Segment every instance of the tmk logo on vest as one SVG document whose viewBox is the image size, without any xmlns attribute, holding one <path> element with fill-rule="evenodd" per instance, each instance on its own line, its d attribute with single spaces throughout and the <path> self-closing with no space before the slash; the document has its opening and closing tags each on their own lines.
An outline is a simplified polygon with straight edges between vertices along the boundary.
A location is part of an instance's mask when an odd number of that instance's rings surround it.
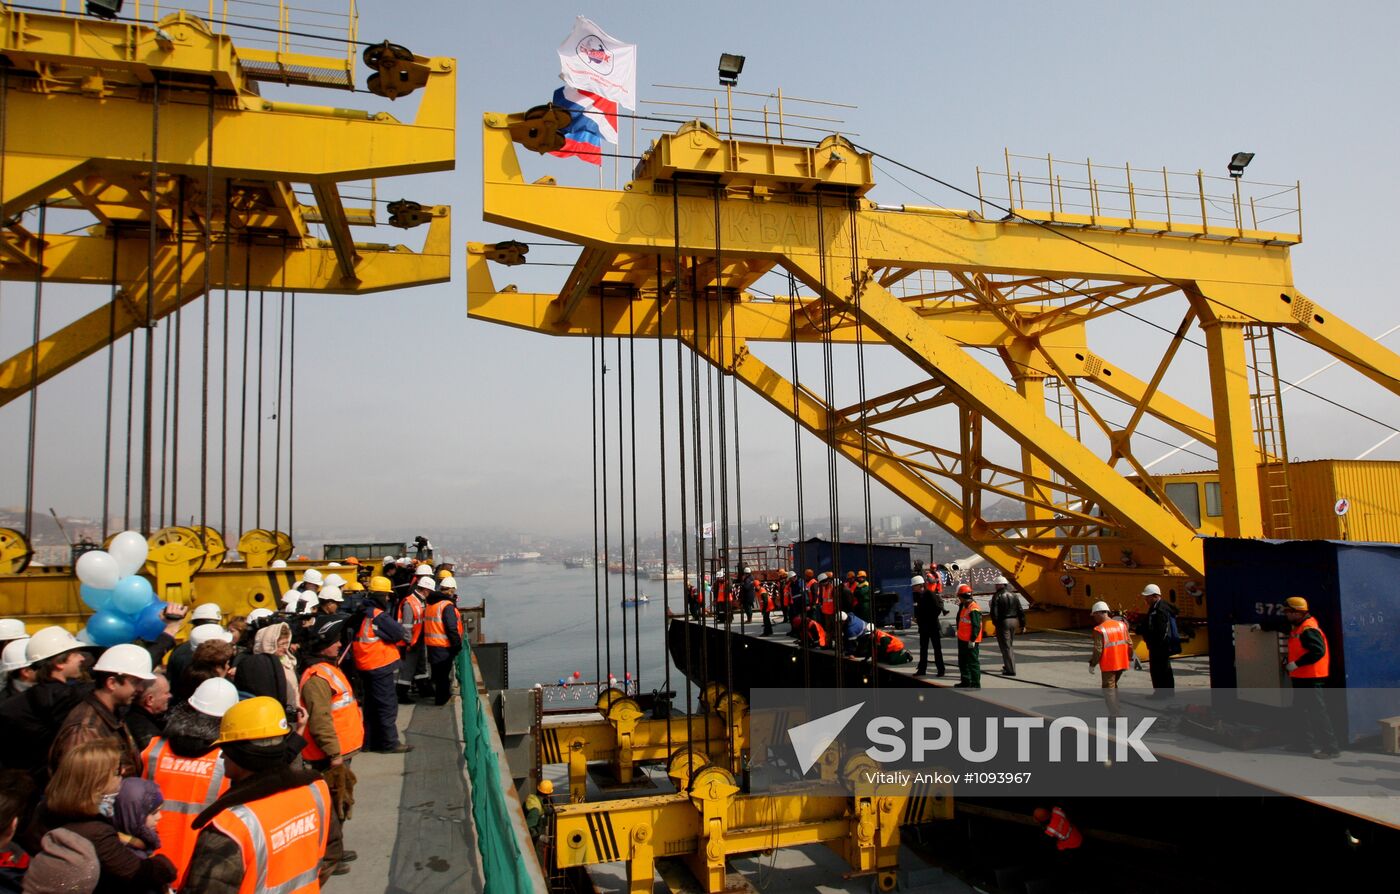
<svg viewBox="0 0 1400 894">
<path fill-rule="evenodd" d="M 318 817 L 316 811 L 312 809 L 273 829 L 269 837 L 271 850 L 276 851 L 304 837 L 318 834 Z"/>
<path fill-rule="evenodd" d="M 213 772 L 217 759 L 192 759 L 165 754 L 160 758 L 159 769 L 164 772 L 193 775 L 207 777 Z"/>
</svg>

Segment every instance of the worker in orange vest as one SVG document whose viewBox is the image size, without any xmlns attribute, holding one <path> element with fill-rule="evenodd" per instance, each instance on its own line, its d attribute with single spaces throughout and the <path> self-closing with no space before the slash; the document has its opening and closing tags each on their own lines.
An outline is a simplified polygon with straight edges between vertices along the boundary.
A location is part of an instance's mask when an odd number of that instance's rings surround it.
<svg viewBox="0 0 1400 894">
<path fill-rule="evenodd" d="M 176 888 L 182 883 L 195 847 L 196 836 L 191 827 L 192 819 L 228 790 L 229 785 L 220 747 L 214 744 L 219 735 L 221 717 L 238 702 L 238 691 L 231 681 L 216 677 L 200 683 L 188 701 L 168 711 L 165 730 L 149 742 L 142 755 L 143 767 L 142 777 L 158 785 L 164 798 L 156 830 L 161 843 L 156 853 L 166 856 L 176 868 Z"/>
<path fill-rule="evenodd" d="M 1295 596 L 1285 600 L 1283 615 L 1288 627 L 1287 656 L 1283 663 L 1295 691 L 1294 700 L 1303 719 L 1304 744 L 1299 750 L 1311 750 L 1313 758 L 1332 759 L 1340 755 L 1334 728 L 1323 694 L 1330 671 L 1330 646 L 1316 619 L 1311 615 L 1306 598 Z M 1279 624 L 1255 625 L 1279 631 Z"/>
<path fill-rule="evenodd" d="M 983 635 L 982 614 L 973 594 L 971 586 L 967 584 L 960 584 L 957 591 L 959 606 L 956 631 L 959 659 L 960 681 L 954 688 L 980 688 L 980 645 Z"/>
<path fill-rule="evenodd" d="M 352 659 L 362 678 L 367 750 L 385 753 L 401 753 L 412 750 L 412 746 L 400 743 L 397 728 L 397 702 L 395 689 L 400 659 L 399 645 L 408 643 L 409 634 L 386 610 L 387 599 L 392 593 L 392 583 L 386 576 L 371 577 L 365 605 L 352 646 Z"/>
<path fill-rule="evenodd" d="M 1096 625 L 1093 630 L 1094 651 L 1089 661 L 1090 669 L 1098 668 L 1101 675 L 1101 683 L 1110 716 L 1120 716 L 1118 693 L 1119 681 L 1123 673 L 1129 666 L 1131 659 L 1131 646 L 1128 626 L 1125 621 L 1112 618 L 1106 602 L 1098 601 L 1091 607 L 1091 613 Z"/>
<path fill-rule="evenodd" d="M 397 617 L 399 623 L 409 634 L 408 643 L 402 647 L 397 689 L 398 704 L 414 704 L 413 691 L 417 680 L 426 673 L 422 639 L 424 613 L 427 601 L 436 588 L 436 583 L 430 573 L 417 578 L 411 591 L 399 603 Z"/>
<path fill-rule="evenodd" d="M 344 848 L 342 826 L 350 817 L 354 801 L 355 776 L 351 768 L 352 761 L 362 748 L 364 739 L 363 718 L 350 683 L 338 665 L 346 620 L 345 616 L 324 616 L 312 627 L 302 648 L 305 661 L 300 679 L 300 694 L 306 717 L 306 744 L 301 753 L 306 765 L 321 773 L 330 791 L 332 813 L 325 855 L 321 869 L 322 880 L 347 873 L 357 854 Z"/>
<path fill-rule="evenodd" d="M 817 601 L 814 605 L 819 606 L 822 624 L 826 628 L 829 640 L 833 642 L 839 633 L 836 627 L 836 582 L 828 572 L 821 572 L 816 579 L 816 587 Z"/>
<path fill-rule="evenodd" d="M 325 852 L 331 819 L 330 792 L 314 769 L 294 769 L 287 764 L 286 741 L 293 732 L 289 727 L 284 706 L 271 697 L 254 697 L 231 707 L 222 717 L 219 739 L 231 788 L 200 813 L 191 824 L 198 835 L 181 894 L 223 894 L 232 890 L 241 894 L 274 891 L 284 894 L 316 894 L 320 891 L 319 868 Z"/>
<path fill-rule="evenodd" d="M 438 591 L 433 594 L 425 612 L 424 627 L 424 639 L 433 683 L 436 706 L 444 705 L 451 699 L 452 671 L 456 657 L 461 650 L 464 630 L 461 615 L 456 606 L 456 580 L 449 576 L 440 581 Z"/>
<path fill-rule="evenodd" d="M 1083 844 L 1083 836 L 1079 831 L 1068 819 L 1062 808 L 1057 806 L 1052 809 L 1038 808 L 1034 811 L 1034 819 L 1044 826 L 1045 834 L 1055 840 L 1057 851 L 1068 851 L 1078 849 Z"/>
<path fill-rule="evenodd" d="M 717 623 L 727 622 L 729 618 L 732 589 L 725 570 L 717 572 L 715 581 L 712 587 L 713 601 L 713 609 Z"/>
</svg>

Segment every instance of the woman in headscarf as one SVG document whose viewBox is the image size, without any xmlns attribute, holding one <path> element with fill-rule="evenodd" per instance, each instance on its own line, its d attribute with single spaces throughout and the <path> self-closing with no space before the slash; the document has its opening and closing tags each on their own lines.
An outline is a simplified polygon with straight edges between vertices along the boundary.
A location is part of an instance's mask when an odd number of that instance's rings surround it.
<svg viewBox="0 0 1400 894">
<path fill-rule="evenodd" d="M 257 630 L 252 653 L 237 664 L 234 680 L 240 691 L 256 696 L 273 697 L 286 707 L 289 724 L 295 726 L 300 702 L 298 678 L 295 658 L 292 653 L 292 631 L 287 623 L 281 622 L 268 625 Z"/>
</svg>

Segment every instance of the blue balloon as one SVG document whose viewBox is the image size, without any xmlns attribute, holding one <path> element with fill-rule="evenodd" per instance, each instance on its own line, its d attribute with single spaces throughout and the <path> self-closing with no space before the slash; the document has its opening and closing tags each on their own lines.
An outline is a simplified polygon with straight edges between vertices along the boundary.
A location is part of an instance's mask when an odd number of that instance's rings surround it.
<svg viewBox="0 0 1400 894">
<path fill-rule="evenodd" d="M 137 575 L 130 575 L 118 581 L 112 591 L 111 605 L 107 609 L 135 618 L 144 609 L 154 601 L 154 591 L 150 582 L 144 577 Z"/>
<path fill-rule="evenodd" d="M 134 624 L 136 636 L 144 640 L 153 641 L 164 631 L 166 622 L 162 617 L 163 607 L 156 603 L 152 603 L 142 609 Z"/>
<path fill-rule="evenodd" d="M 89 618 L 86 629 L 95 644 L 106 647 L 131 642 L 135 637 L 135 629 L 131 621 L 115 613 L 102 611 Z"/>
<path fill-rule="evenodd" d="M 80 597 L 83 603 L 95 611 L 101 611 L 106 608 L 112 599 L 113 591 L 109 589 L 99 589 L 83 583 L 80 587 Z"/>
</svg>

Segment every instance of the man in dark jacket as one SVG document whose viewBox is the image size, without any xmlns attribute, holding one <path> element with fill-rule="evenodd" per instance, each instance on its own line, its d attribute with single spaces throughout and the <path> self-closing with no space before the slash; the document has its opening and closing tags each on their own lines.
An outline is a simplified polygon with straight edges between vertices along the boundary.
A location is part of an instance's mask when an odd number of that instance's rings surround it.
<svg viewBox="0 0 1400 894">
<path fill-rule="evenodd" d="M 1004 576 L 998 576 L 995 581 L 995 591 L 990 601 L 989 611 L 995 628 L 998 645 L 1003 658 L 1002 673 L 1007 676 L 1016 676 L 1014 648 L 1014 639 L 1024 627 L 1025 620 L 1024 609 L 1019 596 Z"/>
<path fill-rule="evenodd" d="M 143 750 L 151 740 L 162 733 L 171 698 L 171 691 L 168 680 L 163 674 L 156 674 L 153 680 L 143 682 L 139 687 L 137 696 L 125 718 L 125 722 L 133 737 L 139 750 Z"/>
<path fill-rule="evenodd" d="M 746 624 L 751 622 L 755 608 L 757 596 L 757 585 L 753 576 L 753 568 L 744 566 L 738 587 L 741 607 L 743 612 L 743 622 Z"/>
<path fill-rule="evenodd" d="M 1154 689 L 1153 698 L 1170 698 L 1174 693 L 1174 674 L 1170 663 L 1173 650 L 1178 647 L 1171 637 L 1172 622 L 1178 610 L 1162 598 L 1160 588 L 1154 584 L 1148 584 L 1141 594 L 1148 604 L 1148 612 L 1139 620 L 1136 631 L 1143 639 L 1148 649 L 1151 681 Z"/>
<path fill-rule="evenodd" d="M 196 645 L 187 640 L 170 651 L 167 661 L 167 673 L 171 681 L 179 681 L 191 663 Z M 190 629 L 211 624 L 217 626 L 221 624 L 222 614 L 219 604 L 208 602 L 196 606 L 190 616 Z"/>
<path fill-rule="evenodd" d="M 12 840 L 30 811 L 31 801 L 35 796 L 35 788 L 27 773 L 17 770 L 0 770 L 0 892 L 18 894 L 22 889 L 23 878 L 30 861 L 30 855 Z"/>
<path fill-rule="evenodd" d="M 460 614 L 456 604 L 456 580 L 447 576 L 440 583 L 438 591 L 431 593 L 425 621 L 425 641 L 436 706 L 444 705 L 451 699 L 452 671 L 455 660 L 462 647 Z"/>
<path fill-rule="evenodd" d="M 942 628 L 942 615 L 946 612 L 941 589 L 935 576 L 935 586 L 930 586 L 921 574 L 912 578 L 912 586 L 916 622 L 919 629 L 920 643 L 920 659 L 914 675 L 923 675 L 927 673 L 929 643 L 933 644 L 936 675 L 940 677 L 946 676 L 946 667 L 941 644 Z"/>
<path fill-rule="evenodd" d="M 0 704 L 0 724 L 6 732 L 0 739 L 0 761 L 6 767 L 39 773 L 38 780 L 46 779 L 49 750 L 60 727 L 69 713 L 86 695 L 90 688 L 76 682 L 81 679 L 86 655 L 82 650 L 84 646 L 62 627 L 49 627 L 36 632 L 27 645 L 26 654 L 35 672 L 35 685 Z"/>
<path fill-rule="evenodd" d="M 123 718 L 131 704 L 135 701 L 139 686 L 154 679 L 149 653 L 141 647 L 133 644 L 121 644 L 106 649 L 93 668 L 94 689 L 70 711 L 56 735 L 49 755 L 50 769 L 56 769 L 64 755 L 83 743 L 99 739 L 112 739 L 121 750 L 120 776 L 139 776 L 142 767 L 140 752 Z"/>
</svg>

